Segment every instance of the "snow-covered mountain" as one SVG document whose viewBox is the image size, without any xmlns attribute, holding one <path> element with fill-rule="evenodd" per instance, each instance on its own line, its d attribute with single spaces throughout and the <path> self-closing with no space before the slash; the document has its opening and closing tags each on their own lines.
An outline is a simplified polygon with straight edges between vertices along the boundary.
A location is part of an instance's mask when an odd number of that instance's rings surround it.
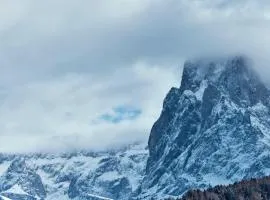
<svg viewBox="0 0 270 200">
<path fill-rule="evenodd" d="M 180 88 L 171 88 L 164 102 L 162 113 L 152 128 L 148 143 L 148 149 L 143 145 L 132 145 L 121 150 L 97 153 L 89 152 L 83 152 L 60 154 L 0 155 L 0 196 L 12 199 L 37 199 L 60 200 L 73 199 L 77 200 L 92 199 L 136 200 L 143 199 L 163 199 L 169 196 L 180 196 L 189 189 L 202 188 L 219 184 L 225 184 L 253 177 L 260 177 L 270 174 L 270 92 L 260 80 L 250 66 L 248 59 L 240 56 L 227 59 L 192 61 L 185 62 Z"/>
<path fill-rule="evenodd" d="M 141 186 L 138 190 L 136 199 L 146 199 L 151 197 L 178 196 L 192 188 L 203 188 L 210 185 L 225 184 L 252 177 L 259 177 L 270 174 L 270 92 L 260 80 L 250 66 L 249 61 L 244 57 L 240 56 L 224 60 L 185 62 L 182 79 L 180 88 L 172 88 L 165 99 L 161 115 L 152 128 L 148 144 L 150 154 L 147 164 L 146 175 Z"/>
<path fill-rule="evenodd" d="M 87 152 L 83 152 L 60 154 L 54 154 L 10 155 L 0 155 L 0 196 L 17 200 L 25 199 L 30 200 L 38 199 L 55 200 L 78 199 L 127 199 L 140 183 L 144 174 L 148 152 L 145 148 L 145 145 L 132 145 L 126 148 L 114 151 L 97 153 Z"/>
</svg>

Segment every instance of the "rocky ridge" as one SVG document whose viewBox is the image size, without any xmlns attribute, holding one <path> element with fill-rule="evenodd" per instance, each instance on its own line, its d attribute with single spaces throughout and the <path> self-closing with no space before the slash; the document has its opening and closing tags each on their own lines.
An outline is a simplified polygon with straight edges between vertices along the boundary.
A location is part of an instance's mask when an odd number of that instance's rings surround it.
<svg viewBox="0 0 270 200">
<path fill-rule="evenodd" d="M 185 63 L 180 87 L 171 89 L 164 101 L 162 113 L 152 128 L 148 144 L 149 150 L 149 158 L 147 162 L 146 173 L 141 186 L 138 190 L 135 199 L 148 199 L 152 198 L 161 199 L 165 196 L 180 196 L 190 189 L 195 188 L 204 188 L 221 184 L 227 184 L 253 177 L 261 177 L 270 174 L 270 113 L 269 109 L 270 97 L 270 92 L 252 68 L 248 59 L 241 56 L 211 61 L 203 60 Z"/>
</svg>

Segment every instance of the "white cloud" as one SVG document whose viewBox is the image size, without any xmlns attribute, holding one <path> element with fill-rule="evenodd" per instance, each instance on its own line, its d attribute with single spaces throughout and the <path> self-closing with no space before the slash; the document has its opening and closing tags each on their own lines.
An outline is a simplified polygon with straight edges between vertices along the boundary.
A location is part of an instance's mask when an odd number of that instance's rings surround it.
<svg viewBox="0 0 270 200">
<path fill-rule="evenodd" d="M 146 141 L 151 127 L 161 111 L 162 101 L 169 88 L 180 84 L 180 69 L 184 59 L 194 57 L 223 55 L 240 53 L 252 55 L 256 63 L 268 72 L 270 45 L 269 31 L 270 1 L 240 0 L 235 1 L 219 0 L 128 0 L 106 1 L 80 0 L 76 1 L 66 0 L 51 0 L 45 1 L 27 0 L 23 1 L 17 0 L 12 1 L 0 0 L 0 136 L 0 151 L 59 150 L 82 148 L 100 149 L 110 146 L 140 140 Z M 142 114 L 132 121 L 125 120 L 117 124 L 96 122 L 102 114 L 110 112 L 114 107 L 128 105 L 142 110 Z"/>
<path fill-rule="evenodd" d="M 163 99 L 169 88 L 175 84 L 177 78 L 172 71 L 158 66 L 148 66 L 142 63 L 138 63 L 129 68 L 99 77 L 95 77 L 88 74 L 71 74 L 62 76 L 58 76 L 48 80 L 38 81 L 14 87 L 10 89 L 1 91 L 0 118 L 0 130 L 1 134 L 0 147 L 0 151 L 7 151 L 60 150 L 70 150 L 82 148 L 91 149 L 102 149 L 108 147 L 125 144 L 138 141 L 146 141 L 152 124 L 160 112 Z M 140 115 L 132 120 L 124 120 L 116 124 L 99 120 L 102 115 L 110 112 L 112 108 L 118 107 L 124 105 L 130 105 L 142 111 Z"/>
</svg>

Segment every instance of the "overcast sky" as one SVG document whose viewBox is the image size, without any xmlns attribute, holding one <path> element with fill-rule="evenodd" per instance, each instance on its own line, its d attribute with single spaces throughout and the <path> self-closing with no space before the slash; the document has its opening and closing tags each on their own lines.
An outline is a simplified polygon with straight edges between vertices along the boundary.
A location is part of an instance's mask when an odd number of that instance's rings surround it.
<svg viewBox="0 0 270 200">
<path fill-rule="evenodd" d="M 29 0 L 0 0 L 0 152 L 51 151 L 63 151 L 83 148 L 97 150 L 140 141 L 146 142 L 152 125 L 159 115 L 162 108 L 162 102 L 169 89 L 174 86 L 178 87 L 181 79 L 181 69 L 185 59 L 209 56 L 221 56 L 235 54 L 249 54 L 258 66 L 267 66 L 270 49 L 270 2 L 266 0 L 162 0 L 50 0 L 45 1 Z"/>
</svg>

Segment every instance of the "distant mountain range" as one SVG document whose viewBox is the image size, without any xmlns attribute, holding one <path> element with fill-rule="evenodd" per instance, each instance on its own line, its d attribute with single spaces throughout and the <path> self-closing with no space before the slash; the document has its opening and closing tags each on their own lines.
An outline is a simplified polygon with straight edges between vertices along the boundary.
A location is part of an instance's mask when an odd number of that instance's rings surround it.
<svg viewBox="0 0 270 200">
<path fill-rule="evenodd" d="M 98 153 L 88 152 L 79 152 L 60 154 L 0 155 L 0 195 L 12 199 L 35 199 L 60 200 L 73 199 L 77 200 L 94 199 L 134 200 L 176 198 L 182 196 L 189 190 L 198 188 L 203 189 L 223 184 L 228 184 L 244 179 L 259 178 L 270 174 L 270 92 L 252 68 L 248 58 L 241 56 L 237 56 L 225 59 L 187 61 L 184 65 L 181 87 L 171 89 L 165 98 L 161 115 L 152 128 L 148 143 L 148 148 L 144 145 L 131 145 L 126 148 L 112 151 Z M 194 195 L 200 195 L 204 192 L 194 191 L 183 197 L 196 199 Z M 220 191 L 223 195 L 227 190 L 221 187 Z M 238 192 L 238 189 L 232 188 L 232 192 Z M 260 192 L 265 190 L 260 188 Z"/>
<path fill-rule="evenodd" d="M 149 152 L 145 149 L 145 145 L 130 145 L 125 148 L 107 152 L 93 153 L 95 152 L 80 152 L 61 154 L 43 154 L 21 155 L 0 155 L 0 195 L 15 200 L 34 200 L 38 199 L 59 200 L 74 199 L 78 200 L 85 199 L 101 199 L 105 200 L 114 199 L 128 199 L 131 194 L 139 185 L 144 175 L 146 162 Z"/>
</svg>

